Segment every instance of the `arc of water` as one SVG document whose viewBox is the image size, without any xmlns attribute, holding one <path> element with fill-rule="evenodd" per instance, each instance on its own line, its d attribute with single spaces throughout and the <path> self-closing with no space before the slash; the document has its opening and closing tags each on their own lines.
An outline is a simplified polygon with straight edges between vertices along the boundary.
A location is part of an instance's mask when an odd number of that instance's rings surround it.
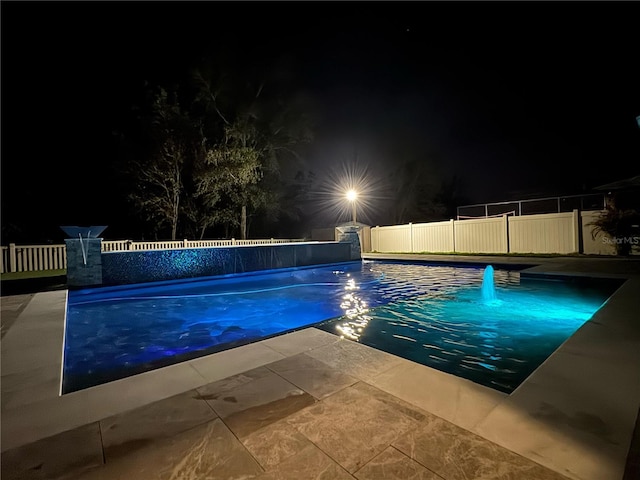
<svg viewBox="0 0 640 480">
<path fill-rule="evenodd" d="M 81 249 L 83 257 L 83 262 L 85 266 L 87 263 L 87 255 L 86 251 L 85 246 L 82 240 L 82 235 L 83 234 L 79 233 L 79 237 Z M 87 238 L 89 238 L 90 230 L 89 230 L 87 234 Z"/>
</svg>

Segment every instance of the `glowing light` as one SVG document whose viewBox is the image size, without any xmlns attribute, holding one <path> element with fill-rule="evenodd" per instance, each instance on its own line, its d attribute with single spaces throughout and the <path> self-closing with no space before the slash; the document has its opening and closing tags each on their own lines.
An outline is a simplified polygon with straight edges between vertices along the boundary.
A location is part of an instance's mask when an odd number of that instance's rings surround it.
<svg viewBox="0 0 640 480">
<path fill-rule="evenodd" d="M 352 207 L 352 221 L 355 225 L 356 221 L 356 200 L 358 196 L 358 195 L 357 191 L 353 189 L 349 189 L 346 194 L 346 196 L 347 200 L 351 203 Z"/>
<path fill-rule="evenodd" d="M 357 204 L 357 214 L 361 221 L 370 222 L 377 216 L 388 203 L 389 199 L 384 187 L 385 177 L 372 171 L 369 164 L 346 161 L 326 171 L 315 188 L 310 194 L 313 209 L 318 216 L 353 220 L 354 209 Z M 349 197 L 355 193 L 353 200 Z M 347 196 L 349 191 L 354 192 Z"/>
</svg>

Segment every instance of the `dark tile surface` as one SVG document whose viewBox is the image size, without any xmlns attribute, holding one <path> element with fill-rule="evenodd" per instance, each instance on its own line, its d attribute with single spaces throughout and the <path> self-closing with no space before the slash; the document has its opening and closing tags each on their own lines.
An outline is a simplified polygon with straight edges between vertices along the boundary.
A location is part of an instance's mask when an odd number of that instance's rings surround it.
<svg viewBox="0 0 640 480">
<path fill-rule="evenodd" d="M 202 387 L 197 389 L 201 396 L 225 422 L 238 438 L 242 438 L 259 429 L 288 416 L 315 402 L 313 397 L 265 367 L 261 367 Z"/>
<path fill-rule="evenodd" d="M 199 395 L 196 390 L 192 390 L 121 414 L 112 416 L 100 421 L 105 460 L 109 461 L 117 457 L 129 454 L 134 450 L 140 449 L 152 444 L 159 439 L 170 437 L 212 420 L 218 417 L 209 406 Z"/>
<path fill-rule="evenodd" d="M 24 446 L 2 452 L 0 457 L 1 475 L 2 480 L 45 480 L 73 478 L 83 471 L 104 465 L 99 424 L 95 422 Z"/>
</svg>

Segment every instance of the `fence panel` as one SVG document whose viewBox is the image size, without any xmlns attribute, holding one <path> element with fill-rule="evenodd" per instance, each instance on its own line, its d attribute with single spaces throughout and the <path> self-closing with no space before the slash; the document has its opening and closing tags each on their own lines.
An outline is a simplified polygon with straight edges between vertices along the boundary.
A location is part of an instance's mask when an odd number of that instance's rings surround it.
<svg viewBox="0 0 640 480">
<path fill-rule="evenodd" d="M 379 252 L 379 235 L 380 227 L 374 227 L 370 229 L 371 243 L 371 252 Z"/>
<path fill-rule="evenodd" d="M 501 217 L 491 218 L 460 220 L 454 221 L 455 243 L 455 251 L 461 253 L 508 253 L 507 226 L 507 215 Z"/>
<path fill-rule="evenodd" d="M 129 250 L 130 245 L 131 241 L 127 240 L 107 241 L 102 240 L 101 247 L 103 252 L 118 251 L 125 251 Z"/>
<path fill-rule="evenodd" d="M 3 246 L 0 247 L 1 254 L 0 273 L 5 273 L 10 271 L 9 256 L 9 247 Z"/>
<path fill-rule="evenodd" d="M 377 252 L 383 253 L 400 252 L 412 252 L 411 224 L 406 225 L 375 227 L 371 229 L 372 233 L 372 240 L 375 236 L 375 244 L 374 246 L 372 241 L 372 249 Z"/>
<path fill-rule="evenodd" d="M 178 249 L 183 248 L 184 244 L 183 241 L 160 241 L 156 242 L 131 242 L 130 249 L 135 251 L 140 250 L 157 250 Z"/>
<path fill-rule="evenodd" d="M 578 213 L 576 209 L 572 212 L 531 215 L 508 218 L 509 238 L 509 252 L 514 253 L 548 253 L 567 254 L 579 252 L 579 236 Z"/>
<path fill-rule="evenodd" d="M 413 239 L 412 244 L 414 252 L 426 252 L 441 253 L 454 252 L 455 248 L 454 241 L 454 220 L 435 222 L 418 224 L 414 224 L 412 228 Z"/>
<path fill-rule="evenodd" d="M 66 250 L 65 245 L 30 245 L 18 246 L 11 244 L 8 248 L 8 257 L 5 265 L 4 249 L 8 247 L 3 247 L 3 273 L 7 271 L 16 272 L 22 272 L 66 269 Z"/>
<path fill-rule="evenodd" d="M 214 247 L 227 246 L 231 245 L 231 240 L 223 240 L 217 239 L 219 240 L 198 240 L 188 241 L 187 248 L 199 248 Z"/>
</svg>

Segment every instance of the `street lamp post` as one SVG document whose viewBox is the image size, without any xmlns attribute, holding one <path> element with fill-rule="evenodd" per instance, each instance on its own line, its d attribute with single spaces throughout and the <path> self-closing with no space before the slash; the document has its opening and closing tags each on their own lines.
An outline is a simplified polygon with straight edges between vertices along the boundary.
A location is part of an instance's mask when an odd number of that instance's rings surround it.
<svg viewBox="0 0 640 480">
<path fill-rule="evenodd" d="M 352 189 L 351 189 L 347 191 L 346 196 L 347 200 L 352 203 L 352 221 L 355 225 L 356 221 L 356 203 L 357 197 L 358 195 L 356 191 Z"/>
</svg>

